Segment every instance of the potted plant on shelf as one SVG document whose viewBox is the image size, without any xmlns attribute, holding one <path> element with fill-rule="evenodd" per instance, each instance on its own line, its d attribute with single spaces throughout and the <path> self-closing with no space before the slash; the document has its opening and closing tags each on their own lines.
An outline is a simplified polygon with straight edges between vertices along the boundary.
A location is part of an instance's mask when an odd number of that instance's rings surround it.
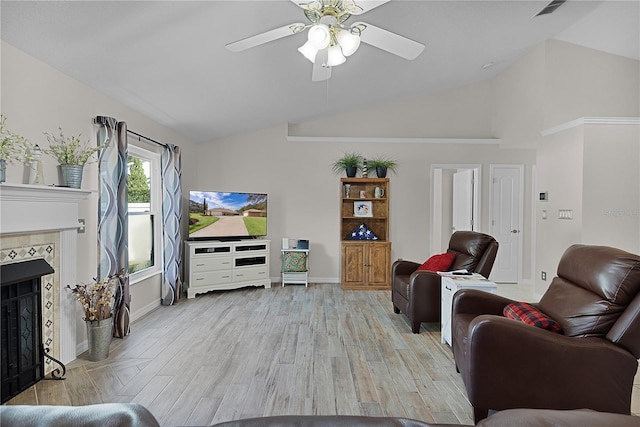
<svg viewBox="0 0 640 427">
<path fill-rule="evenodd" d="M 88 142 L 81 143 L 80 134 L 76 136 L 73 135 L 68 137 L 64 135 L 62 128 L 58 127 L 59 133 L 58 135 L 47 133 L 44 134 L 49 142 L 49 147 L 42 151 L 55 158 L 59 163 L 62 175 L 62 186 L 77 188 L 81 188 L 83 170 L 85 165 L 97 151 L 104 147 L 102 146 L 89 147 Z"/>
<path fill-rule="evenodd" d="M 332 170 L 337 174 L 338 174 L 344 171 L 348 177 L 355 177 L 357 172 L 362 166 L 364 158 L 361 154 L 353 152 L 346 152 L 343 156 L 332 164 Z"/>
<path fill-rule="evenodd" d="M 84 313 L 83 319 L 86 323 L 89 353 L 88 354 L 89 360 L 96 361 L 106 359 L 109 354 L 109 347 L 113 333 L 113 320 L 112 316 L 116 289 L 121 285 L 122 281 L 126 276 L 124 272 L 118 274 L 114 274 L 100 280 L 94 279 L 93 283 L 85 284 L 78 284 L 73 288 L 67 285 L 76 299 L 82 306 Z"/>
<path fill-rule="evenodd" d="M 379 156 L 367 160 L 368 167 L 372 169 L 375 168 L 376 172 L 378 178 L 385 178 L 388 170 L 389 171 L 397 174 L 397 161 L 383 156 Z"/>
<path fill-rule="evenodd" d="M 11 131 L 6 126 L 6 117 L 2 114 L 0 117 L 0 182 L 4 182 L 6 179 L 6 167 L 7 163 L 13 163 L 13 161 L 18 161 L 27 165 L 31 161 L 32 155 L 32 148 L 26 138 Z"/>
</svg>

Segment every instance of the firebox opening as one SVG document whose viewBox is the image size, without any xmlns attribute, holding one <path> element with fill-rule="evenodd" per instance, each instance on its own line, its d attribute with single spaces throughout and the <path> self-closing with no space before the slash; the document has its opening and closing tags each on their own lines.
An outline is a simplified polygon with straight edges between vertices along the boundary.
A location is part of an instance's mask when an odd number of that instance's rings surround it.
<svg viewBox="0 0 640 427">
<path fill-rule="evenodd" d="M 42 342 L 42 336 L 41 277 L 54 273 L 54 269 L 43 259 L 35 259 L 22 262 L 0 265 L 1 345 L 1 399 L 3 403 L 40 380 L 44 378 L 44 352 Z"/>
</svg>

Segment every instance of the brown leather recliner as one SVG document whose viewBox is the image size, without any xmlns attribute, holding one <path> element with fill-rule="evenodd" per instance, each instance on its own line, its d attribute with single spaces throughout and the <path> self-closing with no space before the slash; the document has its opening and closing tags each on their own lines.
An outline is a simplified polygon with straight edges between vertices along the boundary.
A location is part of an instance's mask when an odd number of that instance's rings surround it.
<svg viewBox="0 0 640 427">
<path fill-rule="evenodd" d="M 421 322 L 440 322 L 441 312 L 441 282 L 440 277 L 437 273 L 424 270 L 417 270 L 421 263 L 403 260 L 398 260 L 392 264 L 392 302 L 395 313 L 404 313 L 409 319 L 413 333 L 419 333 Z M 447 251 L 457 254 L 449 270 L 465 269 L 471 272 L 476 272 L 488 278 L 494 263 L 498 248 L 498 242 L 490 235 L 472 231 L 455 231 L 451 237 Z"/>
<path fill-rule="evenodd" d="M 513 300 L 476 290 L 460 290 L 454 296 L 452 312 L 452 337 L 454 358 L 463 380 L 476 422 L 486 417 L 488 410 L 502 410 L 512 408 L 576 409 L 587 408 L 603 412 L 629 414 L 633 382 L 640 356 L 640 257 L 622 250 L 604 246 L 573 245 L 565 251 L 559 263 L 557 274 L 539 303 L 531 305 L 560 324 L 564 333 L 557 333 L 504 317 L 503 308 Z"/>
</svg>

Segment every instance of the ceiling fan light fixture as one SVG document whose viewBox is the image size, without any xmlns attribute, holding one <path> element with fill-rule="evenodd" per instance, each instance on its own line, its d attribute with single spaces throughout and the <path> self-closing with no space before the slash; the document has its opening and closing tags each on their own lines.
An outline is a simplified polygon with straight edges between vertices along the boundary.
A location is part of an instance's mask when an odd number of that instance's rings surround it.
<svg viewBox="0 0 640 427">
<path fill-rule="evenodd" d="M 328 26 L 324 24 L 314 24 L 308 31 L 308 40 L 312 45 L 312 46 L 318 50 L 323 49 L 329 46 L 331 40 L 331 36 L 330 31 Z"/>
<path fill-rule="evenodd" d="M 327 57 L 327 66 L 330 67 L 336 66 L 345 63 L 346 59 L 339 45 L 333 45 L 328 48 Z"/>
<path fill-rule="evenodd" d="M 310 41 L 307 41 L 304 45 L 298 48 L 298 51 L 306 58 L 314 64 L 315 60 L 317 53 L 319 49 L 315 48 Z"/>
<path fill-rule="evenodd" d="M 413 60 L 424 50 L 425 45 L 395 33 L 365 22 L 356 22 L 350 25 L 345 23 L 352 15 L 361 14 L 392 0 L 290 0 L 302 9 L 310 24 L 294 23 L 270 30 L 226 45 L 227 49 L 233 52 L 237 52 L 308 30 L 306 43 L 298 48 L 299 52 L 313 64 L 312 81 L 324 81 L 330 78 L 331 68 L 346 62 L 346 58 L 354 54 L 362 42 L 408 60 Z M 552 3 L 562 3 L 568 0 L 553 0 Z M 362 3 L 363 7 L 355 3 Z"/>
<path fill-rule="evenodd" d="M 358 50 L 360 43 L 360 38 L 358 35 L 354 34 L 347 30 L 340 30 L 336 37 L 337 41 L 341 48 L 344 56 L 350 56 Z"/>
</svg>

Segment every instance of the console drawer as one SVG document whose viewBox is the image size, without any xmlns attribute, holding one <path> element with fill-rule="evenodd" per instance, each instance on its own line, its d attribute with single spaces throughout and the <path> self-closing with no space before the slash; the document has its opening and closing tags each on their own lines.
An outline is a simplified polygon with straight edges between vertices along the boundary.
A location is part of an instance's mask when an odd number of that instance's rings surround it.
<svg viewBox="0 0 640 427">
<path fill-rule="evenodd" d="M 232 259 L 230 256 L 226 257 L 211 256 L 209 257 L 195 257 L 191 261 L 190 270 L 195 273 L 196 272 L 200 272 L 213 270 L 217 270 L 230 269 L 232 266 Z"/>
<path fill-rule="evenodd" d="M 215 284 L 227 283 L 231 281 L 233 275 L 231 270 L 220 270 L 216 271 L 212 271 L 195 273 L 192 276 L 193 283 L 188 284 L 195 287 L 208 285 Z"/>
<path fill-rule="evenodd" d="M 241 269 L 237 269 L 233 271 L 233 281 L 244 281 L 266 279 L 269 277 L 268 274 L 268 268 L 265 266 L 260 266 L 258 267 L 246 267 Z"/>
</svg>

